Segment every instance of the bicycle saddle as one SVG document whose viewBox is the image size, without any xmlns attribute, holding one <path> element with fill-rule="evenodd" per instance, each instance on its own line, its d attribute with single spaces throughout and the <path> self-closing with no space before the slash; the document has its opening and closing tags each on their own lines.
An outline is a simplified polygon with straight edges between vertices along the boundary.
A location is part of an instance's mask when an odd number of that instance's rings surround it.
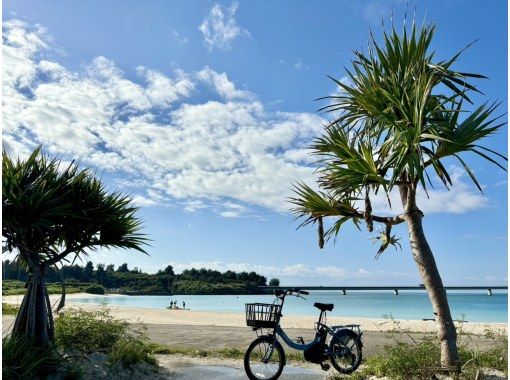
<svg viewBox="0 0 510 380">
<path fill-rule="evenodd" d="M 314 302 L 314 307 L 315 307 L 322 311 L 322 312 L 327 311 L 332 311 L 334 307 L 334 304 L 325 304 L 316 302 L 315 304 Z"/>
</svg>

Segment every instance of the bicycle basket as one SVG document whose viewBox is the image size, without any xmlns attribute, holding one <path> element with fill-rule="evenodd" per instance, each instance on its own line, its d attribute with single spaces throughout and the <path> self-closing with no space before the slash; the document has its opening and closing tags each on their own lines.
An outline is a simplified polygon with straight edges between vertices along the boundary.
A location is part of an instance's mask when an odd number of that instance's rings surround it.
<svg viewBox="0 0 510 380">
<path fill-rule="evenodd" d="M 246 313 L 246 322 L 247 326 L 258 328 L 274 328 L 279 321 L 281 314 L 281 305 L 274 304 L 254 303 L 245 303 Z"/>
</svg>

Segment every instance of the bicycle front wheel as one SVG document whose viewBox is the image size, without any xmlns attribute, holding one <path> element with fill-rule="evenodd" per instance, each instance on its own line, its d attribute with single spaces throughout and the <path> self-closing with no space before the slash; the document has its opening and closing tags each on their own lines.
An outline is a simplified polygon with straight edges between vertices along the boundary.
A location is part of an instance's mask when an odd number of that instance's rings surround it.
<svg viewBox="0 0 510 380">
<path fill-rule="evenodd" d="M 275 380 L 279 378 L 283 369 L 285 361 L 285 354 L 281 345 L 276 341 L 274 337 L 268 336 L 261 336 L 251 343 L 246 352 L 244 358 L 244 365 L 246 373 L 249 379 L 254 380 Z"/>
<path fill-rule="evenodd" d="M 358 336 L 353 330 L 345 330 L 338 336 L 334 336 L 332 337 L 329 345 L 330 357 L 333 367 L 339 372 L 343 374 L 349 374 L 355 371 L 361 363 L 362 357 L 362 345 Z"/>
</svg>

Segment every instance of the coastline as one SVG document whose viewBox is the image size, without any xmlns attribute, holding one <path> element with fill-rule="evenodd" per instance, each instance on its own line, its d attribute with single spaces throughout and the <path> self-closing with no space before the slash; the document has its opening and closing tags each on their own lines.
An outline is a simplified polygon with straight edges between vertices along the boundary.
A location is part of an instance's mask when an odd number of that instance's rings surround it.
<svg viewBox="0 0 510 380">
<path fill-rule="evenodd" d="M 234 313 L 230 312 L 157 309 L 141 308 L 112 305 L 106 305 L 111 315 L 116 318 L 123 319 L 131 323 L 187 325 L 237 327 L 246 327 L 245 312 Z M 435 333 L 437 328 L 434 321 L 412 320 L 401 319 L 397 320 L 349 317 L 338 317 L 328 316 L 327 323 L 331 325 L 360 324 L 362 331 L 386 332 L 394 330 L 404 330 L 423 333 Z M 468 322 L 460 323 L 456 322 L 457 328 L 461 327 L 464 332 L 478 335 L 484 334 L 486 330 L 497 331 L 508 335 L 508 323 L 482 323 Z M 305 316 L 285 315 L 282 319 L 282 328 L 313 329 L 314 324 L 317 320 L 317 316 Z M 85 310 L 94 310 L 104 306 L 94 304 L 73 303 L 72 299 L 92 295 L 83 293 L 66 294 L 66 309 L 73 308 L 81 308 Z M 2 302 L 17 305 L 21 304 L 22 295 L 2 296 Z M 61 295 L 52 294 L 49 301 L 56 305 Z"/>
</svg>

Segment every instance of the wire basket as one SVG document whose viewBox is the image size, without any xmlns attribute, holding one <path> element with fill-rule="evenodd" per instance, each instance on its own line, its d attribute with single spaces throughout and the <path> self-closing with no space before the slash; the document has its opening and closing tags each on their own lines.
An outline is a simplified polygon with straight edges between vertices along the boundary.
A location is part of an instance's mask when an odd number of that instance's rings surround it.
<svg viewBox="0 0 510 380">
<path fill-rule="evenodd" d="M 277 324 L 281 315 L 281 305 L 276 304 L 254 303 L 245 303 L 246 313 L 246 325 L 256 328 L 274 328 Z"/>
</svg>

